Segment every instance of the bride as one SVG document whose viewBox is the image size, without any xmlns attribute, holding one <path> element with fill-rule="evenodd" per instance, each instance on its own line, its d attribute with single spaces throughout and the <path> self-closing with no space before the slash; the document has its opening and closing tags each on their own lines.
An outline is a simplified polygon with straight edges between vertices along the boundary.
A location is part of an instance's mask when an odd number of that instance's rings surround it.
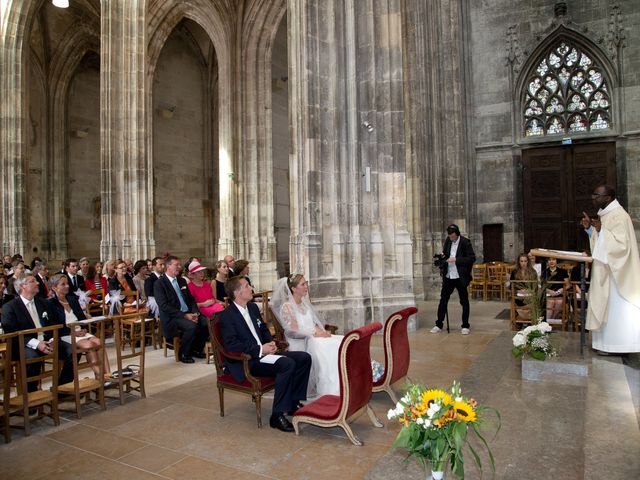
<svg viewBox="0 0 640 480">
<path fill-rule="evenodd" d="M 308 283 L 302 274 L 295 274 L 281 279 L 277 282 L 270 305 L 285 333 L 286 340 L 289 344 L 289 349 L 293 351 L 305 351 L 312 356 L 312 364 L 308 389 L 308 396 L 338 395 L 340 391 L 338 369 L 338 351 L 343 335 L 332 335 L 324 329 L 320 320 L 308 297 Z"/>
</svg>

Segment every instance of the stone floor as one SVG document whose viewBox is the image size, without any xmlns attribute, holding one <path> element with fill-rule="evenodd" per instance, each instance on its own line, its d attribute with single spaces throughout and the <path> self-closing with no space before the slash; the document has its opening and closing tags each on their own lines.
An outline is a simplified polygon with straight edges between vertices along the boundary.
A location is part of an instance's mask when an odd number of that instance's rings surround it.
<svg viewBox="0 0 640 480">
<path fill-rule="evenodd" d="M 183 365 L 164 358 L 159 350 L 147 354 L 147 399 L 130 396 L 123 407 L 111 400 L 106 412 L 86 407 L 83 419 L 77 420 L 73 414 L 65 414 L 60 427 L 53 427 L 47 419 L 37 421 L 32 436 L 25 438 L 20 431 L 14 429 L 12 443 L 0 446 L 0 479 L 96 478 L 101 480 L 158 478 L 213 479 L 217 478 L 252 479 L 423 479 L 425 475 L 413 461 L 403 465 L 403 455 L 390 447 L 400 427 L 385 416 L 392 404 L 386 394 L 374 394 L 371 404 L 385 428 L 374 428 L 365 414 L 353 423 L 353 431 L 366 443 L 361 448 L 352 445 L 341 430 L 305 427 L 299 436 L 256 426 L 255 410 L 248 397 L 228 392 L 225 396 L 226 417 L 220 417 L 213 364 Z M 587 381 L 560 377 L 535 381 L 522 380 L 519 360 L 511 358 L 508 320 L 495 318 L 507 307 L 498 302 L 472 303 L 472 335 L 459 335 L 457 304 L 450 309 L 456 325 L 449 334 L 429 335 L 435 305 L 432 301 L 419 304 L 419 330 L 411 335 L 411 380 L 429 385 L 448 387 L 454 379 L 461 379 L 464 391 L 501 412 L 502 428 L 491 444 L 496 460 L 497 479 L 640 479 L 640 362 L 635 354 L 625 358 L 584 356 L 591 369 Z M 381 337 L 372 339 L 372 356 L 382 360 Z M 568 350 L 576 347 L 577 335 L 558 337 Z M 479 478 L 479 473 L 469 457 L 466 478 Z M 264 400 L 263 415 L 268 418 L 271 400 Z M 491 477 L 485 461 L 485 476 Z"/>
</svg>

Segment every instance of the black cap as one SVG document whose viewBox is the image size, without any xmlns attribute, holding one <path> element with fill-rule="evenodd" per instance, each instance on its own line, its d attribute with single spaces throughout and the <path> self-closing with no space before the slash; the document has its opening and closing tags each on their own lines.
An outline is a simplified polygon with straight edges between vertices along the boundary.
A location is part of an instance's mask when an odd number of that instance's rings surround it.
<svg viewBox="0 0 640 480">
<path fill-rule="evenodd" d="M 457 225 L 453 224 L 451 224 L 446 229 L 448 234 L 450 234 L 454 233 L 459 236 L 460 236 L 460 231 Z"/>
</svg>

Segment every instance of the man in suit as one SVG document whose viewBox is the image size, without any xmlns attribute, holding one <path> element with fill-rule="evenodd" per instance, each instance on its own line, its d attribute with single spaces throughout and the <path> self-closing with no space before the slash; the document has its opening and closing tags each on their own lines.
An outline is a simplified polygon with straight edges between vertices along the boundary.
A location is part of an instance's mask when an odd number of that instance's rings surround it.
<svg viewBox="0 0 640 480">
<path fill-rule="evenodd" d="M 208 327 L 206 318 L 200 314 L 195 301 L 190 293 L 185 279 L 178 277 L 182 267 L 180 260 L 174 256 L 169 256 L 165 261 L 165 274 L 154 283 L 154 297 L 158 307 L 164 335 L 168 340 L 176 336 L 181 336 L 180 359 L 183 363 L 194 363 L 193 357 L 205 358 L 203 351 L 204 346 L 208 337 Z"/>
<path fill-rule="evenodd" d="M 49 271 L 46 263 L 42 262 L 35 262 L 32 272 L 35 278 L 39 285 L 39 292 L 35 295 L 39 298 L 46 300 L 50 296 L 50 292 L 48 282 L 49 281 L 48 276 Z"/>
<path fill-rule="evenodd" d="M 233 301 L 221 314 L 220 318 L 223 341 L 226 351 L 242 352 L 250 355 L 249 368 L 252 375 L 268 377 L 275 377 L 275 391 L 270 426 L 286 432 L 293 431 L 293 426 L 285 416 L 287 412 L 292 413 L 301 406 L 300 401 L 305 400 L 311 365 L 311 358 L 308 353 L 298 351 L 281 353 L 276 355 L 277 348 L 266 325 L 262 320 L 257 306 L 253 301 L 253 289 L 244 276 L 237 276 L 228 280 L 225 285 L 227 296 Z M 242 362 L 224 359 L 226 366 L 237 381 L 244 381 Z"/>
<path fill-rule="evenodd" d="M 163 257 L 155 257 L 152 261 L 152 271 L 145 280 L 144 287 L 147 298 L 154 297 L 154 286 L 157 280 L 161 277 L 165 270 L 165 262 Z"/>
<path fill-rule="evenodd" d="M 4 332 L 9 333 L 43 327 L 47 325 L 51 314 L 48 310 L 46 302 L 36 297 L 39 287 L 38 283 L 33 275 L 25 275 L 15 279 L 14 285 L 18 294 L 16 298 L 4 305 L 1 320 Z M 43 334 L 38 335 L 32 334 L 25 337 L 25 353 L 27 359 L 51 354 L 53 350 L 52 340 L 46 341 Z M 73 366 L 71 346 L 59 340 L 58 347 L 59 357 L 64 363 L 59 379 L 60 385 L 73 381 Z M 33 376 L 39 374 L 41 363 L 27 365 L 27 376 Z M 28 391 L 35 391 L 37 387 L 37 382 L 29 382 Z M 18 359 L 18 346 L 16 343 L 13 350 L 14 360 Z"/>
<path fill-rule="evenodd" d="M 443 280 L 436 324 L 430 333 L 441 333 L 449 299 L 454 290 L 458 291 L 459 299 L 462 309 L 462 324 L 461 331 L 462 335 L 468 335 L 470 331 L 469 316 L 470 310 L 467 287 L 471 280 L 471 270 L 476 257 L 469 239 L 460 235 L 460 231 L 457 225 L 452 224 L 447 227 L 448 238 L 444 241 L 443 252 L 443 257 L 446 258 L 441 267 L 441 273 Z"/>
<path fill-rule="evenodd" d="M 64 271 L 68 277 L 69 281 L 69 293 L 74 293 L 78 290 L 86 291 L 84 279 L 78 272 L 79 267 L 78 262 L 75 258 L 68 258 L 64 263 Z"/>
<path fill-rule="evenodd" d="M 235 268 L 235 260 L 233 256 L 231 255 L 227 255 L 223 258 L 225 262 L 229 268 L 228 274 L 228 278 L 230 278 L 237 275 L 238 273 Z"/>
</svg>

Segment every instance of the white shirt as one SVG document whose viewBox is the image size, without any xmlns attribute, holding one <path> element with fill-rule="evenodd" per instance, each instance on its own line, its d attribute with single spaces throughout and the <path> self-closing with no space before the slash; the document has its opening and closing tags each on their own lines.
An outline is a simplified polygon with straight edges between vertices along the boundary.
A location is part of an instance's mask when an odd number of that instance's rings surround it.
<svg viewBox="0 0 640 480">
<path fill-rule="evenodd" d="M 238 309 L 242 315 L 248 327 L 255 339 L 260 349 L 259 357 L 262 357 L 262 344 L 259 335 L 258 335 L 253 322 L 246 306 L 244 307 L 234 302 L 234 304 Z"/>
<path fill-rule="evenodd" d="M 456 279 L 460 278 L 459 275 L 456 264 L 454 263 L 448 263 L 448 271 L 446 277 L 450 279 Z M 457 250 L 459 245 L 460 239 L 459 235 L 455 242 L 452 242 L 451 247 L 450 254 L 450 258 L 456 258 Z"/>
<path fill-rule="evenodd" d="M 41 322 L 37 313 L 37 309 L 35 305 L 35 299 L 29 300 L 24 297 L 21 294 L 20 297 L 31 316 L 33 321 L 36 328 L 42 328 L 43 326 Z M 40 342 L 40 341 L 44 341 L 44 334 L 40 333 L 37 338 L 30 339 L 26 346 L 35 350 L 36 350 Z M 35 314 L 35 318 L 29 310 L 29 303 L 32 303 Z"/>
</svg>

